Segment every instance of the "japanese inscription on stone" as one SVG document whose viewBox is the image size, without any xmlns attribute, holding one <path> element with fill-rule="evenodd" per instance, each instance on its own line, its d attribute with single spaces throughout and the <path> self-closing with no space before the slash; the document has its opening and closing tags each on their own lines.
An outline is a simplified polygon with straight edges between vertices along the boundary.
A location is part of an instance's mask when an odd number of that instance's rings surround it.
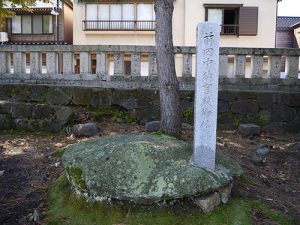
<svg viewBox="0 0 300 225">
<path fill-rule="evenodd" d="M 220 31 L 220 24 L 209 22 L 198 24 L 197 31 L 197 54 L 196 73 L 195 96 L 195 107 L 194 130 L 194 164 L 211 170 L 215 170 L 216 139 L 217 117 L 218 88 L 219 66 L 219 53 Z"/>
</svg>

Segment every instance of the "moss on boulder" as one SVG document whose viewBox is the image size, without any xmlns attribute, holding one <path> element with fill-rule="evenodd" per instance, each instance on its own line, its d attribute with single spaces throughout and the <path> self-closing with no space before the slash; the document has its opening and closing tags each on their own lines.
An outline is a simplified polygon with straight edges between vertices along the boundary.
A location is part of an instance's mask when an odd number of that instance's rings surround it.
<svg viewBox="0 0 300 225">
<path fill-rule="evenodd" d="M 241 168 L 234 161 L 223 155 L 218 155 L 217 160 L 217 168 L 215 172 L 206 170 L 198 167 L 190 163 L 192 155 L 192 146 L 184 142 L 168 136 L 146 135 L 124 135 L 122 136 L 112 136 L 99 138 L 94 140 L 70 146 L 65 153 L 62 159 L 65 167 L 67 171 L 70 182 L 77 192 L 95 200 L 107 200 L 111 199 L 126 200 L 142 204 L 150 204 L 166 200 L 205 195 L 228 185 L 232 182 L 233 177 L 241 174 Z"/>
</svg>

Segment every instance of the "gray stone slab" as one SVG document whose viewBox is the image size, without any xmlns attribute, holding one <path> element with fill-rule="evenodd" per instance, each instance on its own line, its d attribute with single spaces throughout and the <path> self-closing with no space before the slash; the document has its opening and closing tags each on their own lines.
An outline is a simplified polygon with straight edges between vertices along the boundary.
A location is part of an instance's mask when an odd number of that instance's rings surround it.
<svg viewBox="0 0 300 225">
<path fill-rule="evenodd" d="M 80 55 L 80 74 L 86 74 L 90 73 L 91 63 L 90 57 L 90 53 L 88 52 L 81 52 Z"/>
<path fill-rule="evenodd" d="M 257 55 L 252 55 L 251 62 L 251 77 L 254 78 L 262 78 L 263 76 L 263 56 Z"/>
<path fill-rule="evenodd" d="M 269 56 L 268 74 L 268 78 L 280 78 L 281 66 L 281 56 Z"/>
<path fill-rule="evenodd" d="M 66 74 L 72 74 L 73 72 L 73 52 L 64 52 L 63 55 L 63 73 Z"/>
<path fill-rule="evenodd" d="M 8 65 L 7 57 L 7 53 L 5 52 L 0 52 L 0 74 L 3 74 L 7 73 L 7 63 Z"/>
<path fill-rule="evenodd" d="M 245 66 L 246 60 L 246 56 L 244 55 L 236 55 L 234 61 L 234 76 L 237 78 L 245 78 L 245 74 L 246 64 Z"/>
<path fill-rule="evenodd" d="M 107 75 L 107 54 L 104 52 L 98 52 L 96 55 L 96 74 L 100 75 L 101 76 Z"/>
<path fill-rule="evenodd" d="M 182 75 L 184 77 L 192 77 L 192 54 L 183 54 L 183 60 Z"/>
<path fill-rule="evenodd" d="M 124 54 L 121 52 L 116 52 L 118 53 L 114 53 L 114 75 L 120 76 L 118 75 L 124 75 Z"/>
<path fill-rule="evenodd" d="M 197 29 L 197 57 L 196 72 L 195 95 L 194 141 L 194 163 L 198 166 L 206 168 L 211 170 L 215 170 L 216 139 L 217 117 L 218 88 L 219 68 L 219 53 L 220 31 L 220 26 L 216 23 L 206 22 L 198 24 Z"/>
<path fill-rule="evenodd" d="M 18 75 L 19 74 L 24 74 L 26 71 L 26 63 L 25 54 L 21 52 L 14 52 L 13 55 L 13 62 L 14 74 Z"/>
<path fill-rule="evenodd" d="M 149 76 L 156 76 L 157 74 L 157 69 L 156 54 L 154 53 L 150 53 L 149 56 Z"/>
<path fill-rule="evenodd" d="M 47 74 L 56 74 L 57 72 L 57 53 L 55 52 L 47 52 L 46 55 L 46 60 Z"/>
<path fill-rule="evenodd" d="M 288 79 L 298 79 L 299 69 L 299 56 L 287 56 L 286 59 L 286 66 L 285 71 L 287 80 Z"/>
<path fill-rule="evenodd" d="M 131 75 L 134 76 L 141 76 L 141 54 L 139 53 L 132 53 L 131 58 Z"/>
<path fill-rule="evenodd" d="M 220 77 L 228 77 L 228 56 L 226 55 L 220 55 L 219 69 L 219 73 Z"/>
<path fill-rule="evenodd" d="M 41 73 L 41 66 L 42 66 L 41 62 L 41 58 L 40 54 L 42 53 L 36 52 L 31 52 L 30 55 L 30 74 L 37 75 Z"/>
</svg>

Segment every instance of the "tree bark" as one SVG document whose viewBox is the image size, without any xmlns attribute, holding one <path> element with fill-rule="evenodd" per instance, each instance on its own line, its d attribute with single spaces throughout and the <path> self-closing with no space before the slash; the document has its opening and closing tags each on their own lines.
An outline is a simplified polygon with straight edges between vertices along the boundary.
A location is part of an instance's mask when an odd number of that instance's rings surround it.
<svg viewBox="0 0 300 225">
<path fill-rule="evenodd" d="M 173 8 L 174 10 L 173 0 L 155 0 L 156 26 L 156 42 L 157 64 L 157 69 L 159 81 L 160 100 L 161 114 L 161 130 L 170 135 L 180 137 L 181 135 L 181 115 L 180 100 L 179 85 L 175 69 L 174 49 L 173 44 L 172 26 Z"/>
</svg>

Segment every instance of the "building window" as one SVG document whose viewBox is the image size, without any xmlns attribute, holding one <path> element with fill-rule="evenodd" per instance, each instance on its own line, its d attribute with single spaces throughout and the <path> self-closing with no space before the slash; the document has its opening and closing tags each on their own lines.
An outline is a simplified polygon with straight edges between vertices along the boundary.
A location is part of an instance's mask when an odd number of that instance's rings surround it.
<svg viewBox="0 0 300 225">
<path fill-rule="evenodd" d="M 86 20 L 83 21 L 83 29 L 86 30 L 155 30 L 155 21 L 154 4 L 138 3 L 126 3 L 122 4 L 86 4 Z"/>
<path fill-rule="evenodd" d="M 257 35 L 258 25 L 258 7 L 243 7 L 243 5 L 238 5 L 226 4 L 222 5 L 216 4 L 204 4 L 206 11 L 206 16 L 205 14 L 206 21 L 211 21 L 219 23 L 221 26 L 221 34 L 226 35 L 243 35 L 248 36 Z"/>
<path fill-rule="evenodd" d="M 53 34 L 53 17 L 50 15 L 17 15 L 12 18 L 12 34 Z"/>
<path fill-rule="evenodd" d="M 237 8 L 208 8 L 207 11 L 207 21 L 211 21 L 219 23 L 222 27 L 221 32 L 221 34 L 232 34 L 237 35 L 238 33 L 239 26 L 238 15 L 239 9 Z"/>
</svg>

